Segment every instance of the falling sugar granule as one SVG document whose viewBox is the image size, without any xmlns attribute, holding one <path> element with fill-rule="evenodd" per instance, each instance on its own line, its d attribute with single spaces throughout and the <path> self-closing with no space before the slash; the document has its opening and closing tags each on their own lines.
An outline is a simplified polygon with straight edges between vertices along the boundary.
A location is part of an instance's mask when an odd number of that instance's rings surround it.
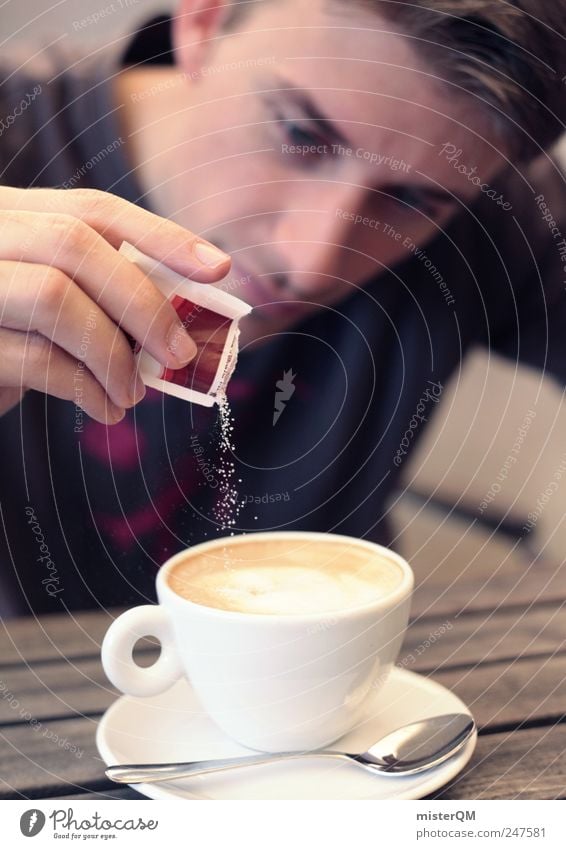
<svg viewBox="0 0 566 849">
<path fill-rule="evenodd" d="M 234 428 L 234 420 L 227 397 L 224 393 L 218 400 L 219 414 L 219 455 L 217 472 L 219 481 L 218 498 L 213 508 L 213 516 L 222 532 L 230 530 L 232 536 L 241 507 L 238 501 L 238 492 L 235 476 L 235 464 L 231 458 L 234 448 L 232 441 L 232 436 Z"/>
</svg>

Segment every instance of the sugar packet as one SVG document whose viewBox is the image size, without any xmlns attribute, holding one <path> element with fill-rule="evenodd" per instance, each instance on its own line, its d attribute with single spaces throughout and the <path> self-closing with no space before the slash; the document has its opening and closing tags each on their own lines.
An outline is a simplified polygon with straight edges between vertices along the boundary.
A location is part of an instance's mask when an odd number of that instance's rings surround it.
<svg viewBox="0 0 566 849">
<path fill-rule="evenodd" d="M 224 291 L 187 279 L 164 264 L 145 254 L 124 240 L 118 251 L 138 267 L 171 302 L 185 328 L 197 345 L 197 355 L 187 366 L 179 369 L 167 369 L 137 343 L 134 351 L 138 364 L 139 374 L 145 385 L 182 399 L 210 407 L 215 403 L 221 403 L 225 396 L 226 388 L 235 368 L 238 354 L 239 319 L 250 313 L 252 308 L 242 300 Z"/>
</svg>

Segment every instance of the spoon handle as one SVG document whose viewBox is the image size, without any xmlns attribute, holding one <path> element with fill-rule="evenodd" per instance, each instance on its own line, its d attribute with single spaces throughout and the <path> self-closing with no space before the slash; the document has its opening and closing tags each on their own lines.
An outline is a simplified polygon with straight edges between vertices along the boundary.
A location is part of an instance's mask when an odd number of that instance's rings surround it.
<svg viewBox="0 0 566 849">
<path fill-rule="evenodd" d="M 105 771 L 106 776 L 117 783 L 132 784 L 136 783 L 164 781 L 251 766 L 271 763 L 300 758 L 306 756 L 349 759 L 348 755 L 339 752 L 325 751 L 308 752 L 302 751 L 273 754 L 268 753 L 242 757 L 169 764 L 147 764 L 115 765 L 108 767 Z"/>
</svg>

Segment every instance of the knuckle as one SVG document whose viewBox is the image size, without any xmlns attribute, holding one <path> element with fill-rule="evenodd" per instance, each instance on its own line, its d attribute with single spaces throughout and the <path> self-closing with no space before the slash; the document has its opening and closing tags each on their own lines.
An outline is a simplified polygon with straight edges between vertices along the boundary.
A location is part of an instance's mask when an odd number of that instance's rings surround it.
<svg viewBox="0 0 566 849">
<path fill-rule="evenodd" d="M 29 333 L 26 340 L 24 360 L 24 371 L 28 375 L 32 374 L 36 376 L 38 371 L 44 370 L 48 366 L 49 360 L 51 343 L 48 338 L 36 333 Z"/>
<path fill-rule="evenodd" d="M 112 204 L 113 196 L 108 193 L 98 189 L 86 188 L 78 188 L 76 189 L 71 189 L 69 193 L 72 200 L 86 213 L 94 211 L 105 212 L 109 209 Z"/>
<path fill-rule="evenodd" d="M 164 320 L 173 316 L 174 312 L 173 308 L 164 296 L 155 289 L 151 287 L 142 286 L 136 296 L 136 306 L 139 305 L 140 313 L 143 314 L 147 321 L 147 326 L 149 330 L 162 324 Z"/>
<path fill-rule="evenodd" d="M 57 312 L 60 308 L 68 292 L 71 281 L 64 273 L 54 268 L 50 268 L 42 274 L 40 284 L 40 300 L 42 307 L 50 313 Z"/>
<path fill-rule="evenodd" d="M 0 370 L 4 377 L 4 372 L 5 364 L 9 364 L 11 360 L 11 352 L 12 342 L 11 337 L 12 335 L 10 331 L 6 331 L 4 328 L 0 327 Z"/>
<path fill-rule="evenodd" d="M 54 238 L 56 254 L 70 255 L 83 254 L 92 248 L 93 240 L 93 234 L 89 226 L 79 219 L 71 215 L 58 213 L 52 219 L 52 238 Z"/>
<path fill-rule="evenodd" d="M 127 378 L 133 372 L 134 366 L 134 356 L 126 341 L 123 346 L 121 343 L 113 342 L 110 347 L 108 353 L 106 366 L 108 370 L 109 379 L 113 379 L 118 383 L 122 383 L 124 378 Z"/>
<path fill-rule="evenodd" d="M 120 369 L 124 369 L 125 372 L 132 371 L 134 367 L 134 354 L 126 338 L 120 330 L 114 336 L 110 344 L 109 359 L 111 366 L 116 367 Z"/>
<path fill-rule="evenodd" d="M 116 215 L 121 203 L 127 203 L 121 199 L 103 190 L 93 189 L 71 189 L 79 217 L 93 222 L 97 222 L 106 226 Z"/>
</svg>

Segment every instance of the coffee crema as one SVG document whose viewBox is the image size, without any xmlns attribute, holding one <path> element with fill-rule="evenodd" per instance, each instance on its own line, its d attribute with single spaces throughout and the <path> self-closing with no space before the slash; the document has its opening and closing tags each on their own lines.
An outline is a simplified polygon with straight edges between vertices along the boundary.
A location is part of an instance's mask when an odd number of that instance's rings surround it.
<svg viewBox="0 0 566 849">
<path fill-rule="evenodd" d="M 276 539 L 238 543 L 187 556 L 185 560 L 173 567 L 168 576 L 168 584 L 175 593 L 192 602 L 209 607 L 236 612 L 287 615 L 333 612 L 369 604 L 387 595 L 401 583 L 403 576 L 401 568 L 392 560 L 360 545 L 324 540 L 303 540 L 296 538 L 291 540 Z"/>
</svg>

